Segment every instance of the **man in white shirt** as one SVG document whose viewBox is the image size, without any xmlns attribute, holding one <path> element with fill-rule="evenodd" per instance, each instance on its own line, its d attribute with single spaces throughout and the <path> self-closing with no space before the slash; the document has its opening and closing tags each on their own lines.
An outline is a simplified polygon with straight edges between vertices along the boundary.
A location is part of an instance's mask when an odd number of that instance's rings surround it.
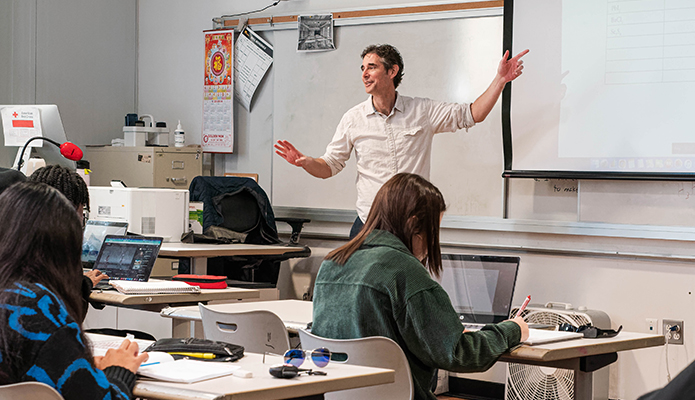
<svg viewBox="0 0 695 400">
<path fill-rule="evenodd" d="M 523 67 L 521 59 L 529 50 L 523 51 L 511 59 L 507 50 L 499 64 L 496 76 L 486 91 L 471 104 L 446 103 L 424 98 L 414 98 L 400 95 L 396 90 L 402 79 L 404 65 L 399 51 L 390 45 L 370 45 L 362 53 L 362 79 L 367 93 L 371 95 L 366 101 L 355 106 L 344 114 L 324 155 L 317 159 L 303 154 L 287 141 L 279 140 L 275 145 L 276 153 L 293 165 L 304 168 L 310 175 L 325 179 L 342 171 L 354 148 L 357 162 L 357 217 L 350 234 L 351 238 L 358 233 L 366 219 L 374 197 L 382 185 L 395 174 L 402 172 L 414 173 L 429 179 L 430 169 L 431 145 L 434 134 L 442 132 L 454 132 L 460 129 L 469 128 L 485 119 L 497 101 L 506 84 L 521 75 Z"/>
</svg>

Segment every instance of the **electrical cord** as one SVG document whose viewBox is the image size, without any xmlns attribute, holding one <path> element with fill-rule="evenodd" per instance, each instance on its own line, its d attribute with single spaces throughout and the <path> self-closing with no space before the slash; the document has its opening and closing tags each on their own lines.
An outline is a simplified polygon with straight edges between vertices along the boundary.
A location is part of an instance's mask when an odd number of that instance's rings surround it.
<svg viewBox="0 0 695 400">
<path fill-rule="evenodd" d="M 668 344 L 669 336 L 670 332 L 676 331 L 678 328 L 677 324 L 673 326 L 670 326 L 664 334 L 666 340 L 665 347 L 666 365 L 667 379 L 667 383 L 671 381 L 671 377 L 669 365 L 668 348 Z"/>
<path fill-rule="evenodd" d="M 254 13 L 261 12 L 267 9 L 278 5 L 282 0 L 276 0 L 271 4 L 263 8 L 257 10 L 233 14 L 222 15 L 220 18 L 229 18 L 246 15 Z"/>
</svg>

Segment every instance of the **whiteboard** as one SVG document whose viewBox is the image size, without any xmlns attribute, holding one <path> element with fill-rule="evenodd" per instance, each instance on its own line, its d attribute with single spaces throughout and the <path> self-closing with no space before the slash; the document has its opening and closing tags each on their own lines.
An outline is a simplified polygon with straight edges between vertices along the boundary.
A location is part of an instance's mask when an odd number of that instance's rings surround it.
<svg viewBox="0 0 695 400">
<path fill-rule="evenodd" d="M 484 17 L 429 21 L 422 21 L 335 27 L 336 51 L 316 53 L 296 53 L 297 30 L 274 31 L 274 100 L 273 133 L 275 140 L 288 140 L 307 156 L 319 157 L 323 154 L 343 114 L 349 109 L 367 98 L 361 80 L 361 52 L 368 44 L 389 43 L 398 48 L 404 59 L 404 79 L 398 90 L 402 95 L 433 98 L 440 101 L 472 102 L 486 89 L 493 78 L 502 52 L 502 17 Z M 441 189 L 447 202 L 449 215 L 502 216 L 503 181 L 501 177 L 503 165 L 500 107 L 499 102 L 485 121 L 469 130 L 435 136 L 432 157 L 431 181 Z M 353 154 L 345 169 L 336 176 L 323 180 L 311 176 L 301 169 L 289 164 L 278 156 L 274 156 L 272 171 L 272 201 L 275 206 L 354 210 L 356 197 L 355 183 L 356 173 Z"/>
</svg>

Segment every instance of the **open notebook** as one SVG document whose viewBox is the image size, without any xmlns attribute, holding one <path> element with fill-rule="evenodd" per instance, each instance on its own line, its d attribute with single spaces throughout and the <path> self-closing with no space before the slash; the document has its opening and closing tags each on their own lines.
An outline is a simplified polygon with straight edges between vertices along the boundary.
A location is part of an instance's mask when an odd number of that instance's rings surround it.
<svg viewBox="0 0 695 400">
<path fill-rule="evenodd" d="M 529 345 L 537 345 L 556 342 L 569 340 L 583 338 L 583 333 L 550 330 L 536 329 L 529 329 L 529 338 L 522 343 Z"/>
<path fill-rule="evenodd" d="M 165 294 L 188 293 L 200 293 L 201 291 L 200 286 L 191 286 L 185 282 L 175 281 L 167 281 L 151 280 L 146 282 L 130 281 L 111 281 L 110 283 L 115 289 L 124 294 Z"/>
</svg>

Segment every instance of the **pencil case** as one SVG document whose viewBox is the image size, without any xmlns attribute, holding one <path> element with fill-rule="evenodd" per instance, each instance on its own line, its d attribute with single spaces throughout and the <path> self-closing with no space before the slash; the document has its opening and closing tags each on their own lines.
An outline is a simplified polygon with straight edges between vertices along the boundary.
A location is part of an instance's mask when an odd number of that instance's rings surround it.
<svg viewBox="0 0 695 400">
<path fill-rule="evenodd" d="M 224 342 L 197 338 L 166 338 L 158 340 L 143 351 L 145 352 L 154 351 L 173 353 L 182 353 L 191 354 L 192 358 L 210 358 L 201 356 L 204 354 L 215 354 L 214 359 L 228 361 L 235 361 L 243 357 L 244 353 L 244 347 L 239 345 L 232 344 Z M 194 355 L 200 353 L 200 357 Z"/>
<path fill-rule="evenodd" d="M 227 288 L 226 276 L 203 275 L 183 274 L 172 276 L 172 280 L 177 281 L 182 281 L 194 286 L 198 286 L 202 289 L 223 289 Z"/>
</svg>

